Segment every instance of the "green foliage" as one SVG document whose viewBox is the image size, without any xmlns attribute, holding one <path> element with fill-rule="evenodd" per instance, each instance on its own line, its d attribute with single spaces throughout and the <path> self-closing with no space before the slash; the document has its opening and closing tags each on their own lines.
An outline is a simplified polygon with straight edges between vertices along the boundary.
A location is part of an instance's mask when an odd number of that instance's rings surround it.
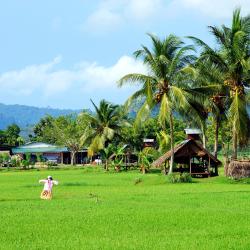
<svg viewBox="0 0 250 250">
<path fill-rule="evenodd" d="M 8 165 L 8 163 L 10 159 L 10 155 L 6 153 L 0 153 L 0 166 L 7 165 Z"/>
<path fill-rule="evenodd" d="M 140 167 L 143 174 L 144 174 L 149 171 L 150 168 L 153 161 L 159 156 L 157 151 L 153 148 L 149 147 L 147 147 L 143 149 L 143 150 L 138 153 L 138 163 Z"/>
<path fill-rule="evenodd" d="M 148 118 L 140 127 L 136 128 L 133 126 L 128 126 L 122 127 L 121 132 L 121 138 L 116 138 L 114 139 L 114 143 L 118 145 L 121 141 L 123 144 L 127 144 L 134 149 L 138 151 L 142 149 L 143 145 L 143 139 L 146 138 L 151 138 L 155 139 L 158 131 L 159 131 L 159 127 L 156 118 Z"/>
<path fill-rule="evenodd" d="M 178 178 L 177 174 L 173 173 L 170 173 L 167 177 L 167 182 L 172 183 L 178 183 L 179 181 L 179 176 Z"/>
<path fill-rule="evenodd" d="M 65 146 L 68 148 L 72 155 L 71 160 L 71 164 L 73 165 L 75 161 L 75 154 L 83 148 L 83 143 L 81 139 L 81 137 L 83 129 L 81 121 L 77 118 L 70 116 L 61 116 L 59 117 L 49 121 L 51 122 L 48 128 L 46 128 L 46 137 L 50 138 L 51 137 L 57 145 Z"/>
<path fill-rule="evenodd" d="M 179 174 L 175 173 L 172 173 L 167 176 L 167 181 L 170 183 L 192 183 L 193 181 L 191 175 L 188 173 L 183 173 Z"/>
<path fill-rule="evenodd" d="M 52 144 L 56 142 L 56 138 L 54 134 L 50 132 L 53 125 L 53 123 L 56 118 L 54 118 L 51 116 L 47 116 L 45 117 L 40 119 L 40 121 L 34 126 L 33 131 L 33 135 L 30 135 L 30 140 L 32 141 L 39 142 L 52 143 Z"/>
<path fill-rule="evenodd" d="M 57 166 L 58 164 L 57 163 L 52 161 L 47 161 L 49 162 L 46 162 L 47 167 L 49 168 L 47 169 L 52 169 L 52 168 Z"/>
<path fill-rule="evenodd" d="M 20 167 L 21 165 L 21 157 L 17 155 L 13 155 L 12 157 L 11 155 L 11 158 L 10 162 L 12 167 Z"/>
<path fill-rule="evenodd" d="M 113 148 L 113 157 L 111 161 L 111 166 L 118 172 L 119 172 L 123 164 L 124 160 L 124 147 L 119 146 L 115 148 Z"/>
<path fill-rule="evenodd" d="M 140 178 L 135 178 L 134 183 L 134 185 L 137 185 L 142 182 L 142 179 Z"/>
<path fill-rule="evenodd" d="M 181 175 L 180 173 L 179 182 L 184 183 L 192 183 L 193 181 L 191 175 L 188 173 L 182 173 Z"/>
<path fill-rule="evenodd" d="M 21 131 L 19 127 L 15 124 L 11 124 L 13 125 L 9 125 L 5 131 L 0 130 L 0 144 L 5 144 L 11 146 L 18 146 L 24 144 L 24 139 L 19 135 Z"/>
<path fill-rule="evenodd" d="M 120 137 L 120 131 L 122 127 L 128 125 L 128 123 L 125 119 L 123 111 L 119 106 L 110 103 L 104 100 L 101 100 L 98 108 L 92 100 L 92 103 L 95 109 L 95 114 L 93 115 L 86 113 L 82 113 L 79 118 L 82 122 L 85 127 L 84 132 L 83 130 L 81 140 L 86 144 L 89 144 L 89 149 L 92 153 L 97 152 L 103 149 L 113 140 L 114 136 Z"/>
<path fill-rule="evenodd" d="M 41 153 L 36 153 L 36 158 L 38 162 L 43 162 L 44 160 Z"/>
<path fill-rule="evenodd" d="M 29 167 L 30 163 L 28 160 L 22 160 L 21 163 L 21 167 L 22 165 L 23 169 L 27 169 Z"/>
<path fill-rule="evenodd" d="M 223 107 L 226 111 L 227 117 L 231 127 L 234 150 L 233 157 L 237 159 L 237 148 L 238 144 L 243 145 L 248 143 L 249 127 L 248 125 L 249 121 L 249 117 L 247 113 L 247 97 L 245 88 L 249 86 L 250 69 L 249 65 L 250 55 L 249 50 L 250 42 L 249 38 L 250 34 L 250 15 L 243 17 L 242 18 L 240 9 L 236 9 L 233 14 L 232 22 L 230 27 L 223 25 L 221 27 L 209 26 L 210 31 L 216 40 L 216 49 L 213 49 L 203 41 L 197 38 L 191 37 L 195 44 L 201 48 L 201 54 L 199 60 L 203 65 L 208 63 L 213 67 L 208 67 L 209 71 L 208 74 L 203 70 L 202 73 L 201 78 L 203 78 L 203 83 L 207 75 L 210 75 L 210 81 L 218 83 L 224 88 L 221 97 L 226 98 Z M 219 110 L 220 106 L 217 105 L 217 110 Z M 217 117 L 220 117 L 217 111 Z M 217 102 L 219 105 L 221 102 Z"/>
</svg>

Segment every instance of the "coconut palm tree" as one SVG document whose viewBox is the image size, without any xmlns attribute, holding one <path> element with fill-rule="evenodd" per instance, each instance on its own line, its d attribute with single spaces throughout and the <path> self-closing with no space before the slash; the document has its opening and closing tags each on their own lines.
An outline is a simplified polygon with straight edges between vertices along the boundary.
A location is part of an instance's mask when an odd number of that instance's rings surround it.
<svg viewBox="0 0 250 250">
<path fill-rule="evenodd" d="M 134 73 L 126 75 L 118 81 L 118 85 L 122 86 L 127 83 L 141 84 L 141 88 L 137 91 L 127 100 L 126 105 L 129 106 L 133 101 L 139 97 L 144 97 L 144 102 L 137 114 L 137 117 L 135 123 L 137 125 L 144 120 L 150 115 L 150 111 L 156 106 L 159 106 L 158 120 L 162 128 L 165 130 L 166 122 L 169 122 L 170 127 L 171 149 L 171 156 L 169 172 L 170 174 L 173 170 L 174 154 L 174 132 L 173 115 L 174 111 L 183 111 L 193 113 L 196 117 L 196 113 L 192 108 L 190 101 L 192 98 L 192 93 L 188 86 L 187 77 L 187 66 L 196 58 L 188 53 L 193 50 L 193 46 L 184 46 L 183 42 L 175 35 L 168 35 L 165 39 L 161 40 L 156 36 L 149 34 L 153 46 L 151 50 L 144 46 L 141 49 L 134 52 L 135 58 L 141 58 L 148 70 L 148 74 L 142 74 Z"/>
<path fill-rule="evenodd" d="M 80 119 L 82 120 L 85 126 L 81 140 L 86 142 L 90 144 L 89 151 L 93 153 L 97 152 L 102 149 L 104 149 L 107 144 L 112 140 L 115 135 L 119 136 L 119 132 L 121 128 L 125 123 L 122 116 L 121 111 L 118 105 L 114 105 L 104 100 L 100 101 L 99 107 L 97 107 L 95 103 L 91 100 L 95 110 L 95 114 L 83 113 L 80 115 Z"/>
<path fill-rule="evenodd" d="M 193 106 L 197 111 L 202 118 L 203 124 L 203 130 L 205 131 L 207 121 L 209 114 L 212 115 L 213 120 L 215 128 L 214 156 L 217 157 L 218 147 L 218 142 L 219 132 L 220 126 L 222 121 L 226 119 L 225 115 L 226 109 L 226 97 L 228 93 L 227 88 L 224 86 L 223 75 L 218 67 L 213 63 L 208 60 L 203 60 L 205 59 L 198 58 L 194 66 L 193 71 L 193 89 L 200 93 L 200 94 L 204 96 L 204 101 L 202 105 L 198 103 L 194 103 Z M 206 147 L 205 142 L 203 142 L 205 148 Z"/>
<path fill-rule="evenodd" d="M 202 51 L 200 56 L 200 60 L 208 60 L 215 65 L 223 75 L 223 83 L 228 89 L 229 106 L 227 112 L 228 120 L 232 123 L 233 145 L 233 158 L 237 158 L 237 148 L 239 144 L 243 144 L 247 142 L 248 126 L 248 122 L 249 118 L 247 113 L 246 104 L 246 96 L 245 87 L 250 87 L 250 15 L 243 17 L 240 14 L 240 9 L 236 9 L 233 14 L 232 24 L 230 28 L 223 25 L 221 27 L 209 26 L 210 31 L 215 38 L 217 43 L 217 50 L 213 49 L 200 39 L 193 37 L 190 38 L 195 42 L 195 44 L 201 47 Z"/>
</svg>

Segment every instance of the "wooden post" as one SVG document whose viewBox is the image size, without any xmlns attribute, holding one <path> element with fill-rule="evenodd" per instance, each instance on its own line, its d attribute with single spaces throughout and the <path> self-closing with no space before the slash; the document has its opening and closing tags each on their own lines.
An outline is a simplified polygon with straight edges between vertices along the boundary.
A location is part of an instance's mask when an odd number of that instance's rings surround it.
<svg viewBox="0 0 250 250">
<path fill-rule="evenodd" d="M 209 177 L 210 175 L 210 157 L 209 155 L 209 160 L 208 167 Z"/>
<path fill-rule="evenodd" d="M 189 157 L 190 169 L 190 175 L 192 173 L 191 166 L 192 165 L 191 161 L 191 157 Z"/>
<path fill-rule="evenodd" d="M 63 164 L 63 152 L 61 152 L 61 164 Z"/>
</svg>

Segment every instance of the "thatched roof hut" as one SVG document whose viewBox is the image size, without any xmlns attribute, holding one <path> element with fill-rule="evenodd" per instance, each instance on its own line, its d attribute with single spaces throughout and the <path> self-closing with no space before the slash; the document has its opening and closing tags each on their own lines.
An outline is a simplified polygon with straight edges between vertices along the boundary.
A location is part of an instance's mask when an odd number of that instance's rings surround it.
<svg viewBox="0 0 250 250">
<path fill-rule="evenodd" d="M 215 167 L 217 173 L 217 167 L 222 163 L 208 151 L 198 142 L 192 139 L 188 139 L 174 147 L 174 162 L 180 164 L 188 165 L 190 169 L 190 173 L 194 173 L 191 171 L 194 170 L 198 167 L 204 167 L 206 164 L 208 171 L 207 169 L 206 173 L 210 171 L 210 167 Z M 171 150 L 170 150 L 160 157 L 155 161 L 151 164 L 155 167 L 159 167 L 167 162 L 171 157 Z M 195 163 L 194 159 L 198 159 L 200 162 L 200 164 Z M 199 169 L 199 174 L 202 174 L 200 168 Z"/>
</svg>

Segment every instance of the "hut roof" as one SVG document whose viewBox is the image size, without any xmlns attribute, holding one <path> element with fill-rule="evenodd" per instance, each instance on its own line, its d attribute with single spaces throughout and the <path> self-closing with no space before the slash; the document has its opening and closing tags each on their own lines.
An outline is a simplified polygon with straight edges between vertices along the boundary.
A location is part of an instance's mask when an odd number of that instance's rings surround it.
<svg viewBox="0 0 250 250">
<path fill-rule="evenodd" d="M 177 163 L 185 164 L 189 164 L 190 158 L 196 157 L 199 158 L 201 157 L 206 160 L 209 161 L 209 157 L 211 166 L 217 166 L 221 164 L 221 162 L 205 149 L 201 144 L 196 141 L 191 139 L 188 139 L 174 147 L 174 161 Z M 155 167 L 158 167 L 162 165 L 166 160 L 170 159 L 171 155 L 171 150 L 170 150 L 160 157 L 155 161 L 151 164 Z"/>
</svg>

